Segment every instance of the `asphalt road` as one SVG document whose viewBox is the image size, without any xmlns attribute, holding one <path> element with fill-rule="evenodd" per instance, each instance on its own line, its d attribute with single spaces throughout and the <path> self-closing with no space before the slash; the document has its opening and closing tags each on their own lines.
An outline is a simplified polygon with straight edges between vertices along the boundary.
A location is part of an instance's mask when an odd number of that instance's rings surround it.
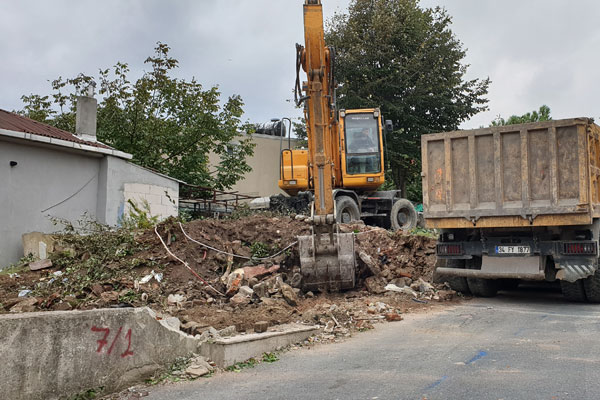
<svg viewBox="0 0 600 400">
<path fill-rule="evenodd" d="M 540 399 L 600 399 L 600 305 L 578 304 L 565 302 L 557 290 L 535 288 L 521 289 L 511 292 L 503 292 L 494 299 L 475 299 L 443 310 L 406 316 L 404 321 L 380 325 L 375 331 L 360 334 L 342 343 L 291 351 L 281 355 L 278 362 L 265 364 L 237 373 L 222 373 L 206 379 L 153 388 L 148 399 L 345 399 L 475 399 L 479 400 Z"/>
</svg>

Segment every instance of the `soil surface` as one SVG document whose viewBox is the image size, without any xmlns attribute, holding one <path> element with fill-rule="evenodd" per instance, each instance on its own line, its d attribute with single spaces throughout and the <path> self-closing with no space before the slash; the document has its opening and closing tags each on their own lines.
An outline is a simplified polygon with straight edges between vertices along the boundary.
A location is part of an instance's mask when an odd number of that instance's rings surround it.
<svg viewBox="0 0 600 400">
<path fill-rule="evenodd" d="M 136 232 L 104 232 L 83 236 L 68 234 L 55 235 L 57 252 L 50 256 L 53 267 L 31 272 L 27 266 L 0 275 L 0 313 L 57 310 L 149 306 L 163 315 L 177 316 L 182 321 L 182 330 L 192 334 L 201 334 L 212 326 L 217 330 L 232 326 L 239 332 L 252 330 L 256 322 L 265 321 L 270 325 L 292 322 L 316 323 L 324 326 L 326 334 L 344 336 L 356 329 L 368 329 L 372 323 L 384 320 L 400 320 L 402 314 L 435 302 L 450 301 L 457 296 L 443 284 L 431 284 L 435 260 L 435 240 L 425 236 L 408 234 L 354 224 L 340 226 L 341 232 L 355 232 L 357 267 L 357 288 L 341 293 L 305 293 L 300 290 L 298 248 L 294 244 L 298 235 L 311 233 L 309 225 L 300 218 L 257 214 L 238 219 L 205 219 L 182 224 L 173 219 L 160 223 L 158 227 Z M 276 257 L 261 259 L 279 253 Z"/>
</svg>

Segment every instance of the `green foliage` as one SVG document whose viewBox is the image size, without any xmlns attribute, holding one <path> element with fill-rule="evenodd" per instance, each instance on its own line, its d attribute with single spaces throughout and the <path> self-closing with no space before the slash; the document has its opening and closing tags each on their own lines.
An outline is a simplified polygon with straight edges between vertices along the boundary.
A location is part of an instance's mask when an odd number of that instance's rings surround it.
<svg viewBox="0 0 600 400">
<path fill-rule="evenodd" d="M 263 352 L 262 360 L 263 362 L 272 363 L 278 361 L 279 359 L 276 353 L 270 352 L 265 352 L 264 354 Z"/>
<path fill-rule="evenodd" d="M 384 118 L 393 121 L 395 131 L 387 136 L 388 164 L 393 182 L 407 196 L 407 184 L 413 183 L 413 188 L 408 194 L 411 200 L 420 201 L 420 135 L 427 133 L 445 131 L 457 129 L 459 124 L 477 113 L 486 109 L 489 79 L 465 80 L 467 66 L 464 62 L 465 50 L 450 28 L 451 18 L 443 8 L 425 9 L 419 7 L 418 0 L 352 0 L 347 14 L 338 13 L 329 21 L 326 42 L 336 50 L 336 79 L 342 85 L 338 90 L 338 107 L 348 109 L 369 107 L 380 107 Z"/>
<path fill-rule="evenodd" d="M 252 129 L 248 123 L 242 122 L 243 100 L 237 95 L 233 95 L 223 102 L 217 85 L 206 89 L 194 79 L 186 80 L 173 77 L 173 71 L 178 65 L 178 61 L 169 55 L 170 48 L 165 44 L 157 42 L 154 55 L 144 60 L 150 69 L 140 77 L 132 81 L 128 64 L 119 61 L 111 68 L 101 69 L 96 77 L 80 74 L 73 78 L 64 79 L 60 77 L 51 83 L 53 92 L 51 96 L 30 95 L 21 97 L 25 105 L 20 113 L 34 119 L 71 132 L 75 132 L 75 115 L 77 94 L 83 92 L 91 82 L 98 82 L 101 99 L 98 106 L 97 135 L 99 140 L 118 149 L 132 154 L 135 163 L 161 172 L 189 183 L 223 189 L 229 188 L 251 169 L 245 159 L 253 153 L 254 144 L 251 140 Z M 210 153 L 216 154 L 220 161 L 209 170 L 208 157 Z"/>
<path fill-rule="evenodd" d="M 541 105 L 538 111 L 529 112 L 520 116 L 514 115 L 510 116 L 507 120 L 499 116 L 494 120 L 492 121 L 490 126 L 500 126 L 518 124 L 534 122 L 547 121 L 552 119 L 550 115 L 551 111 L 547 105 Z"/>
<path fill-rule="evenodd" d="M 437 234 L 435 230 L 433 229 L 421 228 L 417 227 L 412 229 L 409 234 L 420 236 L 424 236 L 429 238 L 436 239 L 438 235 Z"/>
<path fill-rule="evenodd" d="M 5 275 L 16 274 L 21 273 L 27 271 L 27 267 L 30 262 L 34 261 L 34 257 L 31 253 L 21 258 L 16 262 L 0 270 L 0 275 Z"/>
<path fill-rule="evenodd" d="M 152 228 L 159 223 L 159 216 L 151 216 L 149 203 L 145 199 L 140 206 L 135 202 L 130 199 L 126 202 L 131 206 L 128 214 L 123 217 L 121 221 L 122 226 L 127 229 L 145 229 Z"/>
<path fill-rule="evenodd" d="M 95 388 L 86 390 L 74 395 L 67 397 L 68 400 L 90 400 L 95 399 L 102 395 L 104 391 L 104 387 L 99 387 Z"/>
<path fill-rule="evenodd" d="M 100 226 L 97 230 L 86 235 L 81 235 L 68 230 L 64 233 L 55 235 L 57 247 L 65 250 L 54 252 L 50 256 L 54 267 L 61 271 L 62 275 L 49 281 L 39 282 L 34 291 L 36 295 L 45 296 L 58 292 L 80 296 L 85 294 L 87 289 L 94 283 L 115 281 L 119 278 L 129 273 L 134 268 L 141 266 L 157 267 L 156 262 L 132 257 L 136 252 L 144 250 L 146 246 L 137 242 L 134 237 L 133 231 L 126 229 L 113 230 Z M 135 293 L 126 293 L 121 300 L 126 303 L 135 300 Z M 121 289 L 116 285 L 115 290 Z"/>
<path fill-rule="evenodd" d="M 257 359 L 251 358 L 243 362 L 240 362 L 226 368 L 225 369 L 226 371 L 235 372 L 241 372 L 242 369 L 249 368 L 254 368 L 258 363 Z"/>
<path fill-rule="evenodd" d="M 302 116 L 296 119 L 298 120 L 293 120 L 292 123 L 293 131 L 299 140 L 297 143 L 296 147 L 299 148 L 303 147 L 307 147 L 308 143 L 307 136 L 306 121 Z"/>
<path fill-rule="evenodd" d="M 178 357 L 174 362 L 165 369 L 156 374 L 152 377 L 146 380 L 146 383 L 150 385 L 154 385 L 165 382 L 177 382 L 181 381 L 184 374 L 185 369 L 191 364 L 191 358 L 187 357 Z"/>
<path fill-rule="evenodd" d="M 271 253 L 271 249 L 269 245 L 265 243 L 259 242 L 254 242 L 250 245 L 250 249 L 252 258 L 261 258 L 269 256 Z"/>
</svg>

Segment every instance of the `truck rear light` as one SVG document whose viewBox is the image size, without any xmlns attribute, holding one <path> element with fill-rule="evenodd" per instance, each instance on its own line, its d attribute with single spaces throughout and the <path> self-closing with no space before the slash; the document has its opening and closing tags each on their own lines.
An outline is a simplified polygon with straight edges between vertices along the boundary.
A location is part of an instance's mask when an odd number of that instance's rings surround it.
<svg viewBox="0 0 600 400">
<path fill-rule="evenodd" d="M 462 255 L 463 253 L 463 248 L 461 244 L 438 244 L 437 247 L 437 254 L 440 255 Z"/>
<path fill-rule="evenodd" d="M 592 255 L 596 254 L 596 243 L 592 242 L 580 242 L 582 243 L 574 242 L 568 243 L 562 243 L 562 254 L 569 255 Z"/>
</svg>

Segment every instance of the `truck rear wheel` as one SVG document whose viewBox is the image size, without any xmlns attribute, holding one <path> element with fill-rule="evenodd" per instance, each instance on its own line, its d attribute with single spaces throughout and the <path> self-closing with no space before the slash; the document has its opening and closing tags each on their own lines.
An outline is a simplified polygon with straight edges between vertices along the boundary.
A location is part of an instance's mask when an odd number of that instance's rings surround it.
<svg viewBox="0 0 600 400">
<path fill-rule="evenodd" d="M 347 196 L 340 196 L 336 198 L 336 222 L 341 223 L 348 223 L 360 220 L 360 211 L 358 205 L 351 197 Z"/>
<path fill-rule="evenodd" d="M 597 269 L 594 274 L 585 279 L 583 283 L 586 297 L 589 302 L 594 303 L 600 303 L 600 273 Z"/>
<path fill-rule="evenodd" d="M 405 199 L 397 199 L 394 203 L 390 212 L 390 219 L 392 230 L 404 230 L 406 231 L 414 229 L 416 227 L 418 218 L 417 213 L 413 205 L 409 200 Z"/>
<path fill-rule="evenodd" d="M 467 278 L 468 286 L 471 292 L 474 296 L 483 297 L 493 297 L 497 295 L 498 289 L 498 283 L 496 280 L 476 278 Z M 481 257 L 474 257 L 470 260 L 467 260 L 466 265 L 467 269 L 481 269 Z"/>
<path fill-rule="evenodd" d="M 586 302 L 587 300 L 586 292 L 584 286 L 584 279 L 579 279 L 574 282 L 570 282 L 562 280 L 560 282 L 561 288 L 563 295 L 567 300 L 575 302 Z"/>
<path fill-rule="evenodd" d="M 467 280 L 466 278 L 462 277 L 450 276 L 452 277 L 447 277 L 442 280 L 447 282 L 452 290 L 466 294 L 470 294 L 470 291 Z M 447 267 L 452 268 L 460 268 L 465 269 L 465 260 L 460 260 L 448 259 L 446 265 Z"/>
</svg>

